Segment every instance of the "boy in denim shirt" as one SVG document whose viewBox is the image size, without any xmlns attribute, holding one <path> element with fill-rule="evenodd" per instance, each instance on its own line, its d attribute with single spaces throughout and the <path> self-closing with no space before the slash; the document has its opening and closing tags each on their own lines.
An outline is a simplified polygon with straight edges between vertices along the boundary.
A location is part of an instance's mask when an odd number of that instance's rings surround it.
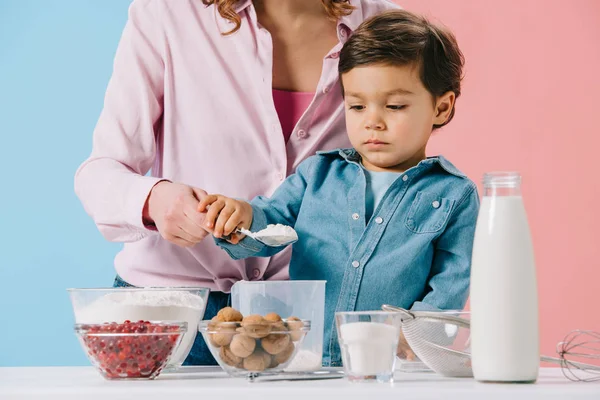
<svg viewBox="0 0 600 400">
<path fill-rule="evenodd" d="M 336 311 L 377 310 L 385 303 L 413 309 L 462 309 L 468 297 L 472 245 L 479 203 L 475 184 L 442 156 L 426 157 L 426 146 L 433 131 L 447 124 L 454 116 L 456 99 L 460 94 L 461 73 L 464 60 L 452 33 L 406 11 L 391 11 L 365 21 L 346 42 L 340 54 L 339 72 L 345 100 L 347 133 L 354 148 L 322 152 L 305 160 L 269 198 L 259 196 L 249 203 L 219 195 L 209 195 L 200 202 L 198 210 L 207 212 L 207 225 L 217 239 L 217 243 L 235 259 L 255 256 L 268 257 L 284 249 L 267 247 L 252 239 L 231 233 L 240 226 L 257 232 L 270 224 L 293 225 L 300 240 L 293 245 L 289 274 L 292 280 L 326 280 L 324 365 L 341 366 L 341 357 L 336 335 L 334 316 Z M 228 241 L 219 238 L 231 234 Z"/>
</svg>

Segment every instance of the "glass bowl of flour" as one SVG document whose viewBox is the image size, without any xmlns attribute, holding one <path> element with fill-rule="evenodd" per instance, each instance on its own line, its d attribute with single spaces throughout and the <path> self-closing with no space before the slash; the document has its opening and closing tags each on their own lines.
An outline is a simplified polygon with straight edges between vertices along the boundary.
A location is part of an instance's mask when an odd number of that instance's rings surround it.
<svg viewBox="0 0 600 400">
<path fill-rule="evenodd" d="M 198 331 L 198 326 L 203 317 L 209 293 L 209 288 L 197 288 L 170 287 L 166 288 L 99 288 L 85 289 L 79 288 L 67 289 L 71 299 L 76 324 L 86 324 L 123 323 L 127 321 L 187 321 L 187 331 L 182 338 L 165 368 L 165 371 L 173 371 L 180 367 L 190 351 Z"/>
</svg>

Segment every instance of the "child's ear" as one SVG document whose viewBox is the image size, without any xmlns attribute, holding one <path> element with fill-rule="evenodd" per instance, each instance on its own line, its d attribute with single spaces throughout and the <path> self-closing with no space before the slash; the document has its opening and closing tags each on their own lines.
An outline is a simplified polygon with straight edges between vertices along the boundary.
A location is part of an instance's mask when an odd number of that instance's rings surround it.
<svg viewBox="0 0 600 400">
<path fill-rule="evenodd" d="M 445 123 L 448 119 L 454 106 L 455 100 L 455 92 L 449 91 L 442 95 L 438 97 L 436 101 L 434 116 L 433 125 L 441 125 Z"/>
</svg>

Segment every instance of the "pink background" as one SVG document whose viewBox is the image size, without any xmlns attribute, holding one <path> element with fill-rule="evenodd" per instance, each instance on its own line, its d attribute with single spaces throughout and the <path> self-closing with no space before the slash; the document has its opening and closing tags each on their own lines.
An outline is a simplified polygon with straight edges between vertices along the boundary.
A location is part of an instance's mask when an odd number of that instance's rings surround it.
<svg viewBox="0 0 600 400">
<path fill-rule="evenodd" d="M 465 77 L 462 96 L 458 100 L 455 119 L 430 141 L 429 154 L 444 154 L 480 185 L 482 173 L 492 170 L 518 170 L 523 174 L 524 198 L 535 246 L 540 306 L 541 352 L 553 356 L 556 344 L 572 329 L 600 329 L 600 245 L 597 234 L 600 227 L 600 180 L 595 159 L 600 141 L 599 118 L 600 110 L 600 0 L 553 1 L 549 0 L 511 0 L 504 2 L 472 0 L 394 0 L 406 9 L 422 13 L 452 29 L 466 58 Z"/>
</svg>

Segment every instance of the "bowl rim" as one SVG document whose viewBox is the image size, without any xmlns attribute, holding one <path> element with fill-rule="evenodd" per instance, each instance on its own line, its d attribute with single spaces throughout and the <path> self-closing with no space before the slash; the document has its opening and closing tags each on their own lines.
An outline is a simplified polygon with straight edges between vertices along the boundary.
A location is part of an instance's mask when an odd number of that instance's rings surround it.
<svg viewBox="0 0 600 400">
<path fill-rule="evenodd" d="M 211 324 L 215 324 L 215 322 L 211 320 L 203 320 L 199 322 L 198 329 L 199 332 L 212 334 L 213 333 L 219 333 L 223 334 L 226 333 L 236 334 L 241 333 L 236 331 L 226 332 L 219 330 L 215 329 L 211 329 Z M 311 330 L 311 320 L 301 319 L 299 320 L 291 320 L 291 322 L 302 323 L 302 326 L 293 330 L 296 331 L 307 332 Z M 237 321 L 235 322 L 218 322 L 219 325 L 222 326 L 234 328 L 242 328 L 242 321 Z M 274 331 L 271 333 L 278 334 L 286 334 L 294 331 Z M 288 322 L 288 319 L 282 319 L 281 321 L 269 322 L 271 326 L 280 322 Z M 251 326 L 255 326 L 258 324 L 247 324 Z"/>
<path fill-rule="evenodd" d="M 302 283 L 319 283 L 319 284 L 323 283 L 327 283 L 327 280 L 279 280 L 259 281 L 249 281 L 243 280 L 236 282 L 237 285 L 237 283 L 246 284 L 251 284 L 255 285 L 262 284 L 277 284 Z"/>
<path fill-rule="evenodd" d="M 69 292 L 84 292 L 107 291 L 112 291 L 116 292 L 121 291 L 176 291 L 180 290 L 187 291 L 198 291 L 209 292 L 212 290 L 206 287 L 170 286 L 165 286 L 163 287 L 108 287 L 86 288 L 67 288 L 66 291 Z"/>
<path fill-rule="evenodd" d="M 78 334 L 82 334 L 90 336 L 137 336 L 160 335 L 185 334 L 188 329 L 188 325 L 187 321 L 144 321 L 149 322 L 156 326 L 171 327 L 177 326 L 179 330 L 164 332 L 131 332 L 127 333 L 123 332 L 90 332 L 90 327 L 111 325 L 113 323 L 74 323 L 74 331 Z M 117 323 L 117 325 L 122 325 L 125 323 Z M 136 324 L 137 322 L 131 322 Z"/>
<path fill-rule="evenodd" d="M 336 316 L 340 315 L 341 316 L 350 316 L 354 315 L 358 316 L 369 315 L 386 316 L 384 315 L 394 316 L 398 314 L 399 313 L 392 311 L 378 310 L 374 310 L 370 311 L 366 310 L 364 311 L 345 311 L 335 312 Z"/>
</svg>

